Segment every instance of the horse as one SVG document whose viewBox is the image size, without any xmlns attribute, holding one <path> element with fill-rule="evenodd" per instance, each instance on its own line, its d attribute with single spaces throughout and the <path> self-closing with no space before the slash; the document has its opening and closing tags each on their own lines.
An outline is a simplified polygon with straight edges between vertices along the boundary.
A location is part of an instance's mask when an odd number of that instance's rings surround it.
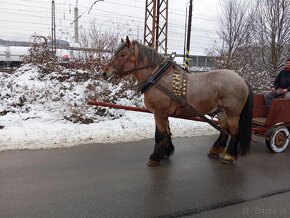
<svg viewBox="0 0 290 218">
<path fill-rule="evenodd" d="M 236 72 L 225 69 L 214 70 L 195 74 L 186 71 L 174 62 L 172 67 L 159 79 L 158 83 L 166 87 L 171 92 L 181 98 L 185 99 L 188 104 L 196 109 L 200 114 L 206 115 L 214 111 L 220 127 L 227 132 L 221 131 L 217 139 L 211 147 L 208 153 L 209 158 L 221 159 L 222 163 L 232 164 L 237 161 L 238 154 L 245 155 L 250 151 L 252 131 L 252 119 L 253 95 L 251 87 Z M 136 41 L 131 41 L 127 36 L 126 40 L 122 40 L 113 57 L 108 63 L 102 67 L 104 80 L 110 80 L 113 78 L 123 78 L 131 74 L 135 76 L 136 80 L 140 83 L 144 83 L 161 64 L 165 61 L 166 57 L 160 54 L 154 49 Z M 172 142 L 168 117 L 173 114 L 183 117 L 187 117 L 192 112 L 178 101 L 173 99 L 154 85 L 144 93 L 144 103 L 146 108 L 154 114 L 155 123 L 156 127 L 155 132 L 155 146 L 147 164 L 149 166 L 159 166 L 162 159 L 168 159 L 174 152 L 175 148 Z M 180 82 L 180 77 L 186 77 Z"/>
</svg>

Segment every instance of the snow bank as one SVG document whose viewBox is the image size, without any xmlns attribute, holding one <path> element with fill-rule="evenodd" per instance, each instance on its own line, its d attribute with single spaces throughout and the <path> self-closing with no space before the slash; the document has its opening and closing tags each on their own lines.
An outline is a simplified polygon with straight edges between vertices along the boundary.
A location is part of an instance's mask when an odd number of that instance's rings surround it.
<svg viewBox="0 0 290 218">
<path fill-rule="evenodd" d="M 10 75 L 4 73 L 0 73 L 0 126 L 5 126 L 0 131 L 0 151 L 20 149 L 41 149 L 70 147 L 78 145 L 93 143 L 112 143 L 137 141 L 154 137 L 155 128 L 154 119 L 152 114 L 110 109 L 102 109 L 87 105 L 86 101 L 91 98 L 96 97 L 98 93 L 105 90 L 106 96 L 102 96 L 109 101 L 114 101 L 120 104 L 134 106 L 143 106 L 143 99 L 133 94 L 133 90 L 129 90 L 124 93 L 124 97 L 116 99 L 115 94 L 121 91 L 120 85 L 114 85 L 98 81 L 95 81 L 90 78 L 76 80 L 75 78 L 82 73 L 84 78 L 87 72 L 77 71 L 68 71 L 61 74 L 57 73 L 52 73 L 45 75 L 41 74 L 40 69 L 31 65 L 27 65 L 17 70 L 15 74 Z M 188 137 L 211 134 L 215 134 L 218 132 L 205 123 L 191 121 L 173 118 L 170 118 L 171 130 L 174 137 Z M 90 121 L 86 124 L 74 121 L 71 116 L 76 114 L 83 116 Z M 66 77 L 61 79 L 57 77 Z"/>
</svg>

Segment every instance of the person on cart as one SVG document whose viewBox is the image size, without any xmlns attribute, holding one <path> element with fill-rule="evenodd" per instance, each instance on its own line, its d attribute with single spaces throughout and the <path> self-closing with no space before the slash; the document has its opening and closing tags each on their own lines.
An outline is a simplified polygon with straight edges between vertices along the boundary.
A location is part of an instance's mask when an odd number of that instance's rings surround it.
<svg viewBox="0 0 290 218">
<path fill-rule="evenodd" d="M 280 72 L 275 79 L 273 86 L 271 89 L 271 91 L 266 93 L 264 96 L 266 104 L 269 108 L 271 106 L 272 100 L 279 97 L 290 98 L 290 58 L 286 60 L 285 64 L 285 68 L 282 70 Z"/>
</svg>

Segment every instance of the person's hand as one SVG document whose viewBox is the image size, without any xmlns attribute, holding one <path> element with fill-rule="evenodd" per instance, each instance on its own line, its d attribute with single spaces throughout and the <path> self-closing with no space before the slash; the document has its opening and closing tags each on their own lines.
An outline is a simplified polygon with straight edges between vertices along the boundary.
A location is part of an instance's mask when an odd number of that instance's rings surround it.
<svg viewBox="0 0 290 218">
<path fill-rule="evenodd" d="M 276 92 L 276 90 L 274 87 L 272 88 L 271 89 L 272 92 Z"/>
<path fill-rule="evenodd" d="M 287 93 L 288 91 L 288 89 L 282 89 L 283 93 Z"/>
</svg>

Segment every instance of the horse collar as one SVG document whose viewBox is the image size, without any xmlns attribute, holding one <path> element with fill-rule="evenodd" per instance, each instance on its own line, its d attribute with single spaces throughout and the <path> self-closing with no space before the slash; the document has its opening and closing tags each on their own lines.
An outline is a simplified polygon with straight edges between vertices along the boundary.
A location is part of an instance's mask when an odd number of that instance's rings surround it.
<svg viewBox="0 0 290 218">
<path fill-rule="evenodd" d="M 170 72 L 168 71 L 173 67 L 174 63 L 171 59 L 167 59 L 161 63 L 160 67 L 155 70 L 145 81 L 140 84 L 139 85 L 138 92 L 139 90 L 142 94 L 146 92 L 147 91 L 159 81 L 166 72 Z"/>
</svg>

